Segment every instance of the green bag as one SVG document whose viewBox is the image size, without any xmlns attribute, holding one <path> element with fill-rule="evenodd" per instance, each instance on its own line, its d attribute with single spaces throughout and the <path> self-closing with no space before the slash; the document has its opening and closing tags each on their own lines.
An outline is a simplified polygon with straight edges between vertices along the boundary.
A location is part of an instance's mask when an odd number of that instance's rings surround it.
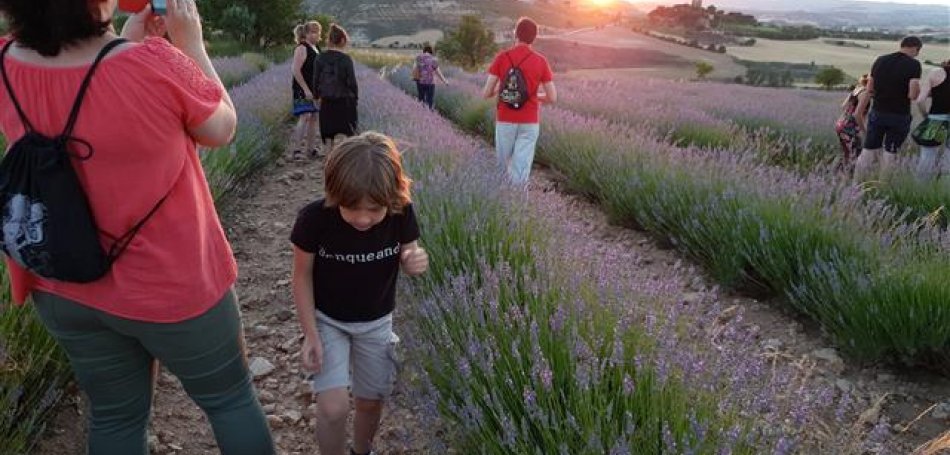
<svg viewBox="0 0 950 455">
<path fill-rule="evenodd" d="M 921 146 L 931 147 L 938 146 L 946 142 L 948 134 L 948 130 L 950 130 L 950 121 L 942 120 L 937 120 L 928 118 L 924 120 L 912 131 L 911 136 L 915 143 Z"/>
</svg>

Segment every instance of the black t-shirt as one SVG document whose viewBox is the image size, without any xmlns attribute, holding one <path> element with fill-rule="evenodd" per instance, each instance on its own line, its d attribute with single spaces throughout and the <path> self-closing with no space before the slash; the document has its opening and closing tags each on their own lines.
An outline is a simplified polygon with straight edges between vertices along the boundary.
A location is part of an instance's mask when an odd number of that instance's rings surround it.
<svg viewBox="0 0 950 455">
<path fill-rule="evenodd" d="M 291 234 L 291 242 L 302 250 L 315 255 L 313 277 L 315 305 L 317 309 L 333 319 L 346 322 L 362 322 L 375 320 L 392 312 L 395 306 L 395 290 L 399 267 L 401 245 L 415 241 L 419 238 L 419 230 L 412 205 L 407 205 L 401 214 L 388 214 L 381 222 L 364 232 L 356 230 L 342 218 L 338 207 L 325 208 L 323 198 L 304 207 L 299 213 Z"/>
<path fill-rule="evenodd" d="M 921 75 L 921 64 L 915 59 L 901 52 L 896 52 L 878 57 L 872 66 L 871 75 L 873 79 L 873 109 L 882 112 L 901 114 L 910 114 L 909 83 L 911 79 L 919 79 Z"/>
</svg>

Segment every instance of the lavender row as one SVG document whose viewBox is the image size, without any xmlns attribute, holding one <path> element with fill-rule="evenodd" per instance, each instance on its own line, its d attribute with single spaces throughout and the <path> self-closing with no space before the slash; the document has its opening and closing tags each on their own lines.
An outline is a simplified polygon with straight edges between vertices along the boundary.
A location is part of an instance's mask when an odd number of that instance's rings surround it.
<svg viewBox="0 0 950 455">
<path fill-rule="evenodd" d="M 950 284 L 939 276 L 950 271 L 947 255 L 948 235 L 944 229 L 921 222 L 905 223 L 897 209 L 879 200 L 865 200 L 858 189 L 818 176 L 802 176 L 741 158 L 740 154 L 674 147 L 620 125 L 556 108 L 545 109 L 538 158 L 566 174 L 574 188 L 598 199 L 614 219 L 658 232 L 703 264 L 726 286 L 782 295 L 793 308 L 817 320 L 842 349 L 863 360 L 889 360 L 950 371 L 950 311 L 945 303 L 950 299 Z M 454 105 L 439 108 L 448 113 L 464 111 L 458 104 L 467 100 L 473 111 L 482 109 L 476 85 L 461 81 L 438 92 Z M 493 115 L 493 110 L 463 113 L 462 118 Z M 405 87 L 405 77 L 397 70 L 390 78 Z"/>
<path fill-rule="evenodd" d="M 507 190 L 487 153 L 413 100 L 380 82 L 375 74 L 361 73 L 361 123 L 393 135 L 409 146 L 406 158 L 420 185 L 414 194 L 425 225 L 424 242 L 434 258 L 431 277 L 414 283 L 411 290 L 421 302 L 411 306 L 412 356 L 423 364 L 432 388 L 424 398 L 436 397 L 427 407 L 439 411 L 463 430 L 456 449 L 492 453 L 786 453 L 796 445 L 796 430 L 819 419 L 819 409 L 834 405 L 832 391 L 790 387 L 794 372 L 769 377 L 762 359 L 750 351 L 752 333 L 740 329 L 740 320 L 722 323 L 715 316 L 722 309 L 712 306 L 668 304 L 676 285 L 665 282 L 638 287 L 612 274 L 624 269 L 624 263 L 604 263 L 575 244 L 555 221 L 546 221 L 558 208 L 534 204 L 522 194 Z M 460 101 L 470 87 L 439 91 L 442 100 Z M 465 109 L 456 102 L 447 109 Z"/>
</svg>

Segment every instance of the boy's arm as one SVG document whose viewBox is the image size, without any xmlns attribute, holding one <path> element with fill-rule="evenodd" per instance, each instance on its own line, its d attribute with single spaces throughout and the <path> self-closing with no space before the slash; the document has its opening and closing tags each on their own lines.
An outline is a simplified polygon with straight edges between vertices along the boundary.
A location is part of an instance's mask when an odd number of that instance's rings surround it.
<svg viewBox="0 0 950 455">
<path fill-rule="evenodd" d="M 485 84 L 482 91 L 482 94 L 485 99 L 490 99 L 498 95 L 498 88 L 499 78 L 493 74 L 489 74 Z"/>
<path fill-rule="evenodd" d="M 314 254 L 301 250 L 295 244 L 293 248 L 294 254 L 292 281 L 292 291 L 297 314 L 303 333 L 308 340 L 320 340 L 316 325 L 313 279 Z"/>
</svg>

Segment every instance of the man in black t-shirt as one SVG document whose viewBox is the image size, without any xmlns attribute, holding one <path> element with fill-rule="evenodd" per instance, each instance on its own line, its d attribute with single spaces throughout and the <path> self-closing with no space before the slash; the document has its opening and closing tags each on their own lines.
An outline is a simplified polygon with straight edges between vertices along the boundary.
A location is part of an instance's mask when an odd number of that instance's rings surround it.
<svg viewBox="0 0 950 455">
<path fill-rule="evenodd" d="M 855 180 L 861 180 L 866 177 L 877 160 L 881 157 L 882 169 L 886 170 L 895 162 L 897 154 L 909 132 L 912 117 L 910 108 L 911 100 L 916 99 L 919 92 L 919 82 L 921 75 L 921 65 L 916 59 L 923 45 L 919 37 L 911 36 L 901 40 L 900 51 L 878 57 L 873 64 L 868 89 L 873 100 L 868 118 L 867 132 L 862 151 L 855 163 Z M 858 109 L 864 109 L 862 104 Z"/>
</svg>

